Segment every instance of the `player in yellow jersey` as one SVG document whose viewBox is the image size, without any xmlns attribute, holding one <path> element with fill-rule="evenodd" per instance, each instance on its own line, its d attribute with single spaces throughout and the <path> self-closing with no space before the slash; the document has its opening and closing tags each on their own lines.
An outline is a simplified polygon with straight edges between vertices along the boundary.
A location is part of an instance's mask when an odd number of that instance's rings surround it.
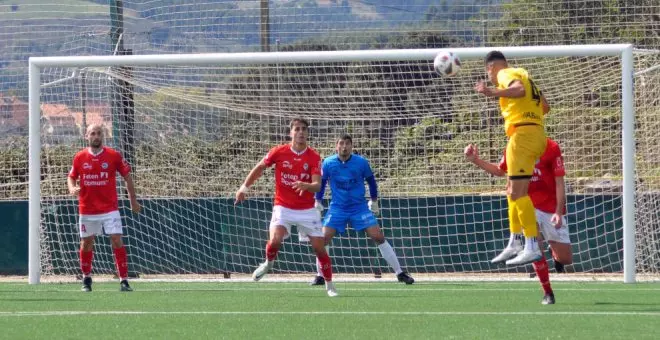
<svg viewBox="0 0 660 340">
<path fill-rule="evenodd" d="M 506 150 L 507 173 L 508 177 L 507 190 L 509 225 L 511 234 L 507 247 L 490 262 L 497 263 L 506 261 L 506 265 L 522 265 L 540 260 L 543 256 L 538 246 L 537 239 L 538 233 L 534 206 L 528 194 L 528 188 L 535 164 L 540 158 L 546 148 L 546 137 L 543 124 L 543 118 L 550 108 L 542 93 L 536 86 L 525 69 L 510 67 L 504 55 L 499 51 L 490 51 L 485 58 L 485 67 L 490 81 L 496 88 L 488 87 L 487 83 L 482 81 L 475 84 L 475 90 L 488 97 L 497 97 L 505 123 L 505 129 L 508 140 Z M 522 239 L 525 235 L 525 243 L 523 248 Z"/>
</svg>

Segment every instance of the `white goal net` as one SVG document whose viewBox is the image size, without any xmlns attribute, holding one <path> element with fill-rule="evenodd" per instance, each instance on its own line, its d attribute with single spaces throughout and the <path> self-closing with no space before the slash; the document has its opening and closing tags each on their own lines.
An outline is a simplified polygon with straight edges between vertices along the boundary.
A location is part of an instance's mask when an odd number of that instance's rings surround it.
<svg viewBox="0 0 660 340">
<path fill-rule="evenodd" d="M 216 63 L 200 62 L 195 55 L 179 55 L 169 64 L 162 55 L 150 65 L 143 60 L 110 67 L 89 57 L 63 58 L 40 67 L 40 214 L 37 222 L 40 248 L 38 264 L 43 275 L 76 275 L 79 271 L 77 201 L 67 195 L 66 178 L 74 153 L 84 146 L 83 130 L 91 123 L 103 123 L 107 128 L 106 144 L 119 149 L 133 165 L 138 196 L 145 210 L 137 216 L 128 211 L 126 200 L 120 202 L 128 250 L 130 271 L 140 274 L 195 274 L 250 273 L 263 258 L 272 203 L 273 177 L 269 171 L 255 185 L 248 202 L 234 207 L 234 194 L 251 168 L 275 145 L 286 142 L 289 119 L 300 116 L 311 120 L 310 144 L 326 157 L 334 152 L 334 142 L 341 133 L 352 134 L 356 151 L 370 160 L 378 181 L 381 200 L 380 224 L 407 271 L 418 274 L 527 272 L 528 268 L 493 266 L 488 261 L 504 246 L 508 233 L 503 179 L 491 177 L 464 160 L 463 149 L 469 142 L 479 145 L 481 157 L 497 163 L 506 143 L 497 102 L 477 95 L 472 86 L 484 76 L 482 50 L 462 49 L 463 67 L 457 76 L 445 79 L 432 72 L 433 51 L 411 50 L 365 59 L 360 52 L 318 52 L 324 59 L 295 59 L 296 53 L 222 55 Z M 526 68 L 552 104 L 545 131 L 562 147 L 567 170 L 568 218 L 575 261 L 567 270 L 579 273 L 622 273 L 624 269 L 623 112 L 622 55 L 566 48 L 564 54 L 533 47 L 505 50 L 513 66 Z M 660 274 L 660 196 L 659 166 L 656 152 L 660 107 L 660 71 L 654 69 L 660 62 L 658 53 L 635 53 L 635 138 L 637 168 L 635 202 L 626 202 L 634 213 L 636 273 L 656 275 Z M 336 275 L 390 272 L 375 246 L 364 235 L 351 232 L 334 240 L 330 253 Z M 275 273 L 313 273 L 316 267 L 310 247 L 295 236 L 286 241 L 274 269 Z M 93 273 L 114 274 L 114 263 L 108 241 L 98 241 Z"/>
</svg>

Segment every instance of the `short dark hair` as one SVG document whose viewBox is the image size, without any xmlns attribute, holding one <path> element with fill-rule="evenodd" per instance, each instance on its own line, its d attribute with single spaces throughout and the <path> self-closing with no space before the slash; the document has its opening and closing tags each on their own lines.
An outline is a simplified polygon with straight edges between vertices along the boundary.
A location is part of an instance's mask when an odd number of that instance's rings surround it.
<svg viewBox="0 0 660 340">
<path fill-rule="evenodd" d="M 489 52 L 486 56 L 484 60 L 484 63 L 487 64 L 494 61 L 499 60 L 507 61 L 504 55 L 501 51 L 494 50 L 494 51 Z"/>
<path fill-rule="evenodd" d="M 346 140 L 353 144 L 352 137 L 348 134 L 344 133 L 339 137 L 337 141 L 339 142 L 340 141 Z"/>
<path fill-rule="evenodd" d="M 296 117 L 298 118 L 293 118 L 290 122 L 290 129 L 292 129 L 295 123 L 299 122 L 305 125 L 305 127 L 309 128 L 310 125 L 308 120 L 300 117 Z"/>
</svg>

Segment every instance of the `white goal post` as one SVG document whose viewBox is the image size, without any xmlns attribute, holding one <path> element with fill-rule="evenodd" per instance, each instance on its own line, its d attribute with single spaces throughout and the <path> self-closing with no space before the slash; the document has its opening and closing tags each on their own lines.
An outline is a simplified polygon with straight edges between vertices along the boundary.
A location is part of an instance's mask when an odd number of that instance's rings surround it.
<svg viewBox="0 0 660 340">
<path fill-rule="evenodd" d="M 162 55 L 85 56 L 65 57 L 33 57 L 29 59 L 29 284 L 39 284 L 42 273 L 42 212 L 42 134 L 42 71 L 49 68 L 138 67 L 164 66 L 219 67 L 234 65 L 261 65 L 327 63 L 427 61 L 431 63 L 435 56 L 443 50 L 450 50 L 455 53 L 464 61 L 482 58 L 491 50 L 501 50 L 507 58 L 561 58 L 584 57 L 615 57 L 621 62 L 620 79 L 615 80 L 620 83 L 620 117 L 622 125 L 621 156 L 622 187 L 623 271 L 623 283 L 633 283 L 636 279 L 636 235 L 635 202 L 636 198 L 635 161 L 635 100 L 633 91 L 634 65 L 633 46 L 629 44 L 607 45 L 539 46 L 432 49 L 296 52 L 186 54 Z M 501 141 L 505 138 L 503 133 L 492 137 Z M 461 72 L 456 77 L 461 78 Z"/>
</svg>

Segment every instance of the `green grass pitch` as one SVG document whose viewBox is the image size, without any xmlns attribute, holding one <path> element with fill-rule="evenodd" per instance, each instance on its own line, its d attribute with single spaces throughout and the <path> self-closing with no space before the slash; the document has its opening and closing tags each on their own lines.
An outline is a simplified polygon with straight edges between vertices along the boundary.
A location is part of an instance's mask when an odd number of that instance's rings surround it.
<svg viewBox="0 0 660 340">
<path fill-rule="evenodd" d="M 0 283 L 0 326 L 5 339 L 330 339 L 656 339 L 660 338 L 660 286 L 656 282 L 627 285 L 620 283 L 585 283 L 557 282 L 553 284 L 557 301 L 556 305 L 545 306 L 540 304 L 542 296 L 538 282 L 469 282 L 417 283 L 409 287 L 395 282 L 371 283 L 336 283 L 341 297 L 329 298 L 322 287 L 311 287 L 303 283 L 236 283 L 218 282 L 170 283 L 132 281 L 134 292 L 118 292 L 119 283 L 95 283 L 91 293 L 80 292 L 80 284 L 44 284 L 32 286 L 21 283 Z"/>
</svg>

